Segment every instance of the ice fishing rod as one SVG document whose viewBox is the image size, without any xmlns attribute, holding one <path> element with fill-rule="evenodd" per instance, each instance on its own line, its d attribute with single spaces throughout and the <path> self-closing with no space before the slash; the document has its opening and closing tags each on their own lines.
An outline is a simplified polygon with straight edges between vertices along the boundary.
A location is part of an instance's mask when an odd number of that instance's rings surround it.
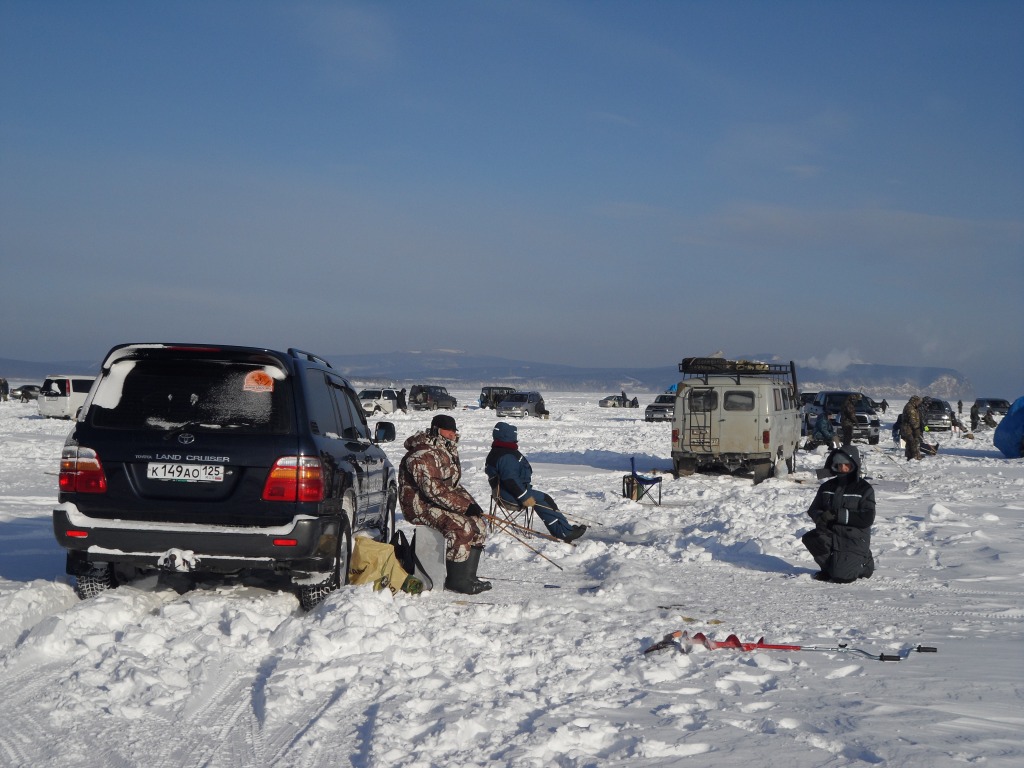
<svg viewBox="0 0 1024 768">
<path fill-rule="evenodd" d="M 556 567 L 560 570 L 565 570 L 562 566 L 552 560 L 513 532 L 510 526 L 523 527 L 494 516 L 484 513 L 482 516 L 488 519 L 501 530 L 542 558 Z M 533 532 L 539 535 L 543 535 L 538 532 Z"/>
<path fill-rule="evenodd" d="M 486 513 L 483 513 L 482 517 L 497 526 L 508 527 L 512 530 L 515 530 L 527 536 L 532 536 L 562 543 L 573 544 L 572 542 L 566 542 L 562 539 L 548 533 L 541 532 L 517 522 Z"/>
<path fill-rule="evenodd" d="M 561 510 L 537 503 L 534 506 L 554 512 L 561 512 L 568 519 L 573 519 L 582 522 L 604 527 L 604 523 L 576 515 L 567 515 Z"/>
<path fill-rule="evenodd" d="M 911 652 L 926 653 L 937 653 L 937 647 L 919 645 L 900 654 L 877 654 L 842 643 L 833 646 L 813 645 L 775 644 L 766 643 L 763 637 L 755 642 L 743 642 L 735 634 L 731 634 L 723 641 L 713 641 L 700 632 L 690 636 L 686 630 L 677 630 L 666 635 L 663 639 L 644 650 L 645 654 L 671 647 L 676 647 L 683 653 L 687 653 L 696 644 L 711 650 L 728 649 L 748 651 L 761 650 L 772 650 L 847 653 L 857 654 L 875 660 L 886 662 L 898 662 L 904 660 Z"/>
</svg>

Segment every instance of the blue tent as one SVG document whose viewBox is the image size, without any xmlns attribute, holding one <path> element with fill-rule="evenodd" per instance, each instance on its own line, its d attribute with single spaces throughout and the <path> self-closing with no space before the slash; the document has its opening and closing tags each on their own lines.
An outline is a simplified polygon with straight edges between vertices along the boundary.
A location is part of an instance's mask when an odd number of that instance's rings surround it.
<svg viewBox="0 0 1024 768">
<path fill-rule="evenodd" d="M 1008 458 L 1021 458 L 1024 445 L 1024 395 L 1013 402 L 1007 413 L 997 426 L 995 430 L 993 441 L 996 447 Z"/>
</svg>

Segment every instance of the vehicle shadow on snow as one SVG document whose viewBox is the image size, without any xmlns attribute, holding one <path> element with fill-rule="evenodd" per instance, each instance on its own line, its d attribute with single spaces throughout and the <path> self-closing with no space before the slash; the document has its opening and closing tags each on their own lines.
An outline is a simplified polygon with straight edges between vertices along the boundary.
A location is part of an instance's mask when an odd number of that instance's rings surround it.
<svg viewBox="0 0 1024 768">
<path fill-rule="evenodd" d="M 65 579 L 66 554 L 54 537 L 52 520 L 48 517 L 17 518 L 0 524 L 0 578 L 18 582 L 28 582 L 38 579 L 52 581 Z"/>
<path fill-rule="evenodd" d="M 630 472 L 630 458 L 635 458 L 638 473 L 644 473 L 652 471 L 671 472 L 672 468 L 671 461 L 658 456 L 640 453 L 626 454 L 613 451 L 595 450 L 568 452 L 553 452 L 535 451 L 530 453 L 529 458 L 533 464 L 547 463 L 553 464 L 589 466 L 598 469 Z"/>
</svg>

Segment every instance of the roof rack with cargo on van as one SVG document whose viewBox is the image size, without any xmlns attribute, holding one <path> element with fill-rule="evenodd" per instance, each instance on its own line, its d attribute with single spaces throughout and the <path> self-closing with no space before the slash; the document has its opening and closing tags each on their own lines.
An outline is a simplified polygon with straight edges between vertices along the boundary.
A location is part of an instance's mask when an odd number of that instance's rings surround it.
<svg viewBox="0 0 1024 768">
<path fill-rule="evenodd" d="M 777 383 L 792 383 L 794 395 L 798 392 L 795 365 L 792 361 L 788 364 L 772 364 L 758 361 L 736 360 L 702 357 L 687 357 L 680 362 L 678 368 L 685 378 L 701 378 L 706 385 L 708 375 L 727 375 L 736 377 L 738 384 L 740 376 L 759 375 L 769 377 Z"/>
</svg>

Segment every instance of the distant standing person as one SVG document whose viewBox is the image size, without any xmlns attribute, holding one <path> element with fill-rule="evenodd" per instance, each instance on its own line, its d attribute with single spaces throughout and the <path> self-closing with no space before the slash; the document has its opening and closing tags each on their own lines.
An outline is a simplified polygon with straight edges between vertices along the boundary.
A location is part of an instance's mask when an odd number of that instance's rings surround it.
<svg viewBox="0 0 1024 768">
<path fill-rule="evenodd" d="M 6 378 L 0 378 L 0 400 L 6 402 L 9 398 L 9 384 Z"/>
<path fill-rule="evenodd" d="M 921 420 L 919 408 L 921 397 L 914 394 L 902 410 L 900 426 L 900 436 L 906 443 L 905 452 L 906 460 L 914 459 L 921 460 L 920 444 L 922 439 Z"/>
<path fill-rule="evenodd" d="M 403 387 L 398 394 L 397 406 L 403 413 L 407 413 L 407 390 Z"/>
<path fill-rule="evenodd" d="M 963 404 L 962 399 L 957 402 L 958 415 L 962 416 Z"/>
<path fill-rule="evenodd" d="M 885 414 L 889 406 L 886 399 L 883 398 L 882 402 L 881 403 L 881 409 L 883 414 Z"/>
<path fill-rule="evenodd" d="M 850 445 L 852 442 L 854 429 L 857 423 L 856 401 L 860 397 L 855 394 L 849 394 L 845 400 L 842 407 L 841 418 L 842 440 L 842 445 Z"/>
<path fill-rule="evenodd" d="M 980 419 L 979 407 L 975 401 L 970 410 L 970 420 L 972 432 L 977 431 L 979 425 Z"/>
<path fill-rule="evenodd" d="M 858 476 L 860 456 L 857 447 L 846 445 L 832 451 L 826 463 L 834 477 L 820 486 L 807 513 L 815 523 L 815 528 L 802 535 L 802 542 L 821 570 L 814 576 L 815 580 L 847 583 L 863 578 L 870 578 L 874 570 L 874 562 L 870 547 L 871 528 L 875 518 L 876 507 L 874 490 L 870 483 Z"/>
</svg>

